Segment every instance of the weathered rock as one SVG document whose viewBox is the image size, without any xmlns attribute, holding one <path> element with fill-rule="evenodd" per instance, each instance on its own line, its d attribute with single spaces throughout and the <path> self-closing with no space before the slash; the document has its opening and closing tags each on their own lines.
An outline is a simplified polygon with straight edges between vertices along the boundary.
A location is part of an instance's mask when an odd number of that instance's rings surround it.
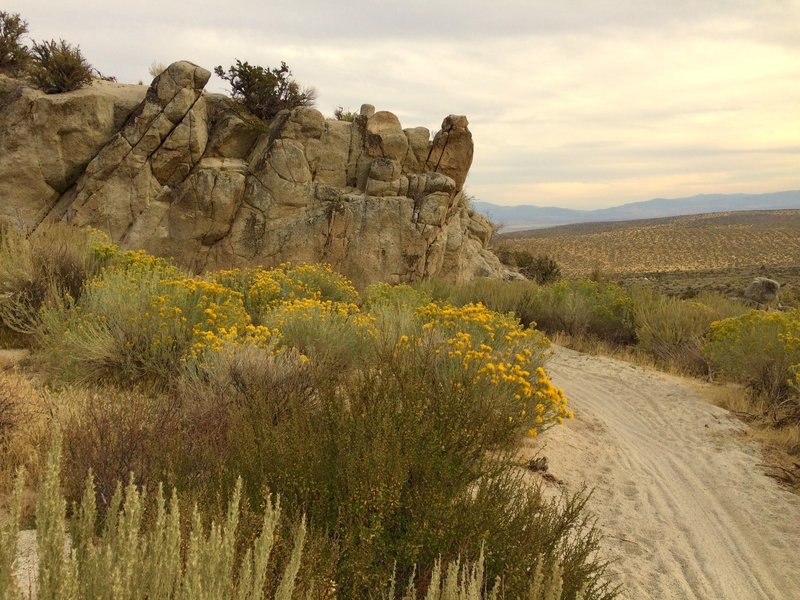
<svg viewBox="0 0 800 600">
<path fill-rule="evenodd" d="M 441 130 L 435 136 L 426 164 L 427 170 L 447 175 L 455 181 L 457 191 L 462 189 L 473 158 L 473 149 L 472 135 L 468 128 L 468 122 L 465 116 L 450 115 L 444 119 Z"/>
<path fill-rule="evenodd" d="M 366 125 L 366 150 L 368 155 L 372 157 L 382 157 L 400 161 L 405 159 L 409 144 L 408 139 L 403 131 L 398 118 L 392 113 L 385 111 L 378 111 L 368 118 Z"/>
<path fill-rule="evenodd" d="M 151 203 L 162 201 L 171 193 L 168 185 L 175 185 L 185 178 L 204 153 L 207 140 L 205 103 L 201 95 L 203 87 L 210 77 L 210 72 L 185 60 L 171 65 L 153 81 L 142 104 L 122 130 L 92 161 L 78 182 L 74 198 L 66 213 L 69 220 L 77 225 L 105 225 L 106 231 L 116 240 L 124 242 L 130 229 Z"/>
<path fill-rule="evenodd" d="M 430 131 L 426 128 L 422 127 L 403 129 L 408 141 L 408 150 L 403 165 L 404 170 L 409 173 L 418 174 L 424 172 L 431 144 L 430 137 Z"/>
<path fill-rule="evenodd" d="M 49 97 L 30 90 L 11 96 L 0 91 L 0 103 L 6 106 L 0 118 L 0 213 L 34 229 L 45 215 L 103 229 L 116 242 L 174 258 L 190 269 L 275 264 L 286 261 L 327 261 L 361 285 L 381 280 L 400 283 L 436 276 L 464 282 L 478 276 L 502 277 L 505 271 L 488 248 L 492 225 L 466 209 L 461 192 L 472 158 L 472 141 L 465 117 L 449 116 L 432 142 L 427 128 L 402 129 L 397 116 L 365 104 L 353 123 L 327 119 L 312 107 L 280 112 L 270 123 L 257 120 L 228 98 L 202 92 L 210 72 L 184 61 L 172 65 L 146 90 L 134 87 L 135 95 L 123 86 Z M 30 148 L 46 149 L 53 154 L 42 158 Z"/>
<path fill-rule="evenodd" d="M 142 86 L 128 86 L 96 80 L 90 87 L 63 94 L 51 95 L 25 87 L 21 83 L 0 76 L 0 216 L 27 227 L 35 227 L 50 211 L 58 199 L 78 178 L 91 160 L 119 130 L 131 113 L 142 102 L 146 89 Z"/>
<path fill-rule="evenodd" d="M 757 277 L 745 288 L 744 297 L 750 301 L 762 305 L 768 305 L 777 302 L 780 287 L 779 282 L 765 277 Z"/>
<path fill-rule="evenodd" d="M 267 129 L 262 121 L 246 113 L 242 108 L 238 107 L 229 99 L 220 97 L 209 103 L 209 124 L 211 128 L 205 154 L 208 157 L 243 159 L 248 156 L 260 134 L 264 133 Z"/>
</svg>

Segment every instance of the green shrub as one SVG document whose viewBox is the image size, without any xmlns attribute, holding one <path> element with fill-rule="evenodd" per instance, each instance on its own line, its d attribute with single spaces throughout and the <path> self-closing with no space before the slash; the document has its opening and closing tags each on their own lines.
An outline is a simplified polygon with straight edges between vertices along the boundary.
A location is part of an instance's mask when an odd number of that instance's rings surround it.
<svg viewBox="0 0 800 600">
<path fill-rule="evenodd" d="M 449 299 L 451 303 L 458 305 L 479 302 L 494 311 L 502 314 L 513 313 L 525 327 L 537 327 L 538 307 L 537 301 L 538 289 L 533 283 L 525 281 L 505 281 L 486 279 L 478 279 L 470 283 L 462 285 L 454 288 Z"/>
<path fill-rule="evenodd" d="M 592 336 L 615 343 L 626 343 L 633 340 L 633 321 L 631 313 L 631 301 L 627 292 L 619 286 L 608 282 L 585 280 L 569 280 L 538 288 L 534 321 L 546 332 L 564 332 L 573 336 Z"/>
<path fill-rule="evenodd" d="M 38 571 L 35 575 L 37 598 L 128 598 L 145 597 L 154 600 L 257 600 L 265 598 L 288 600 L 295 596 L 326 599 L 336 597 L 336 581 L 324 581 L 305 558 L 309 535 L 303 518 L 292 535 L 287 529 L 280 500 L 266 496 L 262 518 L 253 532 L 247 531 L 246 510 L 240 507 L 240 486 L 234 488 L 224 515 L 206 526 L 196 507 L 189 520 L 181 517 L 181 502 L 174 491 L 168 501 L 159 485 L 150 499 L 146 491 L 130 483 L 123 491 L 119 483 L 111 503 L 112 509 L 102 521 L 96 509 L 92 477 L 88 478 L 82 500 L 74 505 L 70 519 L 66 517 L 66 504 L 59 490 L 59 451 L 57 446 L 49 453 L 44 481 L 38 486 L 36 507 Z M 498 600 L 508 590 L 504 581 L 488 576 L 487 555 L 482 546 L 473 563 L 459 557 L 449 562 L 437 557 L 428 574 L 410 576 L 404 590 L 397 590 L 398 573 L 367 592 L 364 597 L 410 600 Z M 524 575 L 523 595 L 528 598 L 581 600 L 595 597 L 612 598 L 616 592 L 587 583 L 576 591 L 571 585 L 564 566 L 540 558 Z M 19 475 L 8 513 L 0 521 L 0 598 L 22 598 L 22 592 L 14 570 L 25 477 Z M 281 556 L 280 545 L 289 547 Z"/>
<path fill-rule="evenodd" d="M 62 223 L 43 224 L 27 238 L 23 232 L 9 226 L 0 224 L 0 326 L 18 333 L 23 342 L 33 333 L 39 322 L 39 311 L 47 299 L 62 296 L 76 298 L 80 296 L 85 282 L 96 274 L 106 262 L 106 258 L 100 250 L 107 242 L 105 235 L 93 229 L 78 229 Z"/>
<path fill-rule="evenodd" d="M 91 83 L 93 73 L 93 69 L 83 56 L 78 46 L 73 46 L 62 39 L 58 43 L 54 40 L 38 42 L 34 42 L 31 49 L 32 63 L 28 73 L 33 83 L 48 94 L 68 92 L 82 88 Z"/>
<path fill-rule="evenodd" d="M 796 310 L 784 313 L 753 310 L 741 316 L 729 318 L 712 323 L 705 347 L 705 352 L 713 370 L 728 379 L 747 385 L 754 393 L 765 396 L 776 408 L 785 402 L 791 403 L 800 415 L 800 400 L 792 394 L 792 380 L 795 370 L 800 363 L 800 311 Z"/>
<path fill-rule="evenodd" d="M 540 285 L 544 285 L 556 282 L 561 278 L 561 269 L 557 262 L 551 257 L 547 255 L 533 255 L 527 250 L 514 249 L 507 253 L 507 259 L 526 277 L 534 281 Z"/>
<path fill-rule="evenodd" d="M 345 109 L 341 106 L 338 106 L 334 111 L 334 116 L 336 120 L 348 122 L 354 122 L 359 115 L 359 113 Z"/>
<path fill-rule="evenodd" d="M 432 297 L 422 289 L 417 289 L 407 284 L 391 285 L 387 283 L 376 283 L 367 287 L 364 294 L 364 307 L 371 310 L 378 307 L 390 306 L 397 307 L 406 307 L 414 309 L 432 302 Z"/>
<path fill-rule="evenodd" d="M 272 331 L 252 326 L 239 293 L 212 282 L 180 276 L 178 270 L 164 261 L 140 253 L 128 252 L 87 286 L 78 301 L 65 300 L 54 302 L 41 312 L 40 343 L 42 350 L 39 358 L 52 372 L 69 381 L 112 380 L 125 383 L 148 382 L 166 388 L 186 361 L 195 358 L 208 349 L 220 347 L 227 341 L 240 340 L 268 346 Z M 129 257 L 131 263 L 126 265 L 123 257 Z"/>
<path fill-rule="evenodd" d="M 564 574 L 566 588 L 574 591 L 589 581 L 590 597 L 604 597 L 600 583 L 590 583 L 601 567 L 588 557 L 596 546 L 595 533 L 577 515 L 560 504 L 548 504 L 519 479 L 510 463 L 501 458 L 517 444 L 516 426 L 507 419 L 516 410 L 512 397 L 493 395 L 490 381 L 473 387 L 448 385 L 449 371 L 441 368 L 444 358 L 429 345 L 372 358 L 362 370 L 340 379 L 331 379 L 311 391 L 299 365 L 249 366 L 270 371 L 256 388 L 274 390 L 245 398 L 240 390 L 230 395 L 219 388 L 218 402 L 228 405 L 224 422 L 227 426 L 227 463 L 221 466 L 208 456 L 203 463 L 205 469 L 222 475 L 242 472 L 249 499 L 258 498 L 264 485 L 280 493 L 288 507 L 303 508 L 312 524 L 337 539 L 339 554 L 336 579 L 340 597 L 366 597 L 392 576 L 394 564 L 398 581 L 408 581 L 416 566 L 425 571 L 438 559 L 453 561 L 459 556 L 477 558 L 483 540 L 494 542 L 487 554 L 487 578 L 515 572 L 504 580 L 505 590 L 522 592 L 527 584 L 527 569 L 542 562 L 538 555 L 575 568 Z"/>
<path fill-rule="evenodd" d="M 12 14 L 4 11 L 0 11 L 0 73 L 16 76 L 24 72 L 30 61 L 30 52 L 22 42 L 22 38 L 28 33 L 28 23 L 17 13 Z"/>
<path fill-rule="evenodd" d="M 236 64 L 229 67 L 227 72 L 220 66 L 215 67 L 215 74 L 230 84 L 233 98 L 239 101 L 254 115 L 265 120 L 270 120 L 282 110 L 305 106 L 312 106 L 316 98 L 316 91 L 312 88 L 302 88 L 293 78 L 288 66 L 283 61 L 279 68 L 266 68 L 259 66 L 252 66 L 247 62 L 236 60 Z"/>
<path fill-rule="evenodd" d="M 639 347 L 662 363 L 695 374 L 704 374 L 708 372 L 708 366 L 703 349 L 704 339 L 712 322 L 721 319 L 746 312 L 748 308 L 717 295 L 707 294 L 699 296 L 694 300 L 683 300 L 666 296 L 648 288 L 640 287 L 632 289 L 633 317 L 635 324 L 636 342 Z"/>
<path fill-rule="evenodd" d="M 241 474 L 245 505 L 257 511 L 267 488 L 282 496 L 291 522 L 306 514 L 322 570 L 336 582 L 338 598 L 369 597 L 392 581 L 408 582 L 416 571 L 424 575 L 411 586 L 421 593 L 437 560 L 444 565 L 478 561 L 485 542 L 486 581 L 503 576 L 503 590 L 512 597 L 527 593 L 532 573 L 560 573 L 569 599 L 585 588 L 586 598 L 610 598 L 614 594 L 600 580 L 604 566 L 595 559 L 596 532 L 581 516 L 580 497 L 550 504 L 528 487 L 511 458 L 524 432 L 535 435 L 571 416 L 563 393 L 552 385 L 542 367 L 548 343 L 538 331 L 522 328 L 514 316 L 495 313 L 481 305 L 417 304 L 424 295 L 401 288 L 373 288 L 369 314 L 349 300 L 356 294 L 348 282 L 323 267 L 312 266 L 227 272 L 189 279 L 167 262 L 146 255 L 103 247 L 98 250 L 108 265 L 76 298 L 50 304 L 42 313 L 41 352 L 48 367 L 66 379 L 154 383 L 160 391 L 129 398 L 111 395 L 81 404 L 81 417 L 69 420 L 70 482 L 81 467 L 99 462 L 98 481 L 106 499 L 112 475 L 125 467 L 120 448 L 129 445 L 141 459 L 141 483 L 166 477 L 213 515 L 221 497 L 234 489 Z M 82 443 L 98 446 L 99 450 L 80 451 Z"/>
<path fill-rule="evenodd" d="M 241 294 L 245 306 L 253 321 L 260 324 L 265 316 L 284 301 L 292 301 L 300 299 L 313 299 L 348 304 L 356 303 L 359 298 L 358 293 L 347 278 L 333 270 L 330 265 L 304 263 L 297 265 L 286 263 L 272 269 L 253 268 L 218 271 L 210 276 L 213 281 Z"/>
</svg>

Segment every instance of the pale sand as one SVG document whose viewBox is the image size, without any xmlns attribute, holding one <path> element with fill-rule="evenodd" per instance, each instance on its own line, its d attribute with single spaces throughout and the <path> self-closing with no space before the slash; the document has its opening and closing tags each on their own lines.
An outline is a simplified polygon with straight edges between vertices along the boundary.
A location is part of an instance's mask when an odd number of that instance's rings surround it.
<svg viewBox="0 0 800 600">
<path fill-rule="evenodd" d="M 745 441 L 740 434 L 744 426 L 723 409 L 707 403 L 685 380 L 604 357 L 592 356 L 557 347 L 547 369 L 556 384 L 563 388 L 577 416 L 525 445 L 528 459 L 538 451 L 549 459 L 549 471 L 568 490 L 578 490 L 584 483 L 594 490 L 589 503 L 605 536 L 604 551 L 613 562 L 609 574 L 626 587 L 623 599 L 800 600 L 800 498 L 783 489 L 759 467 L 759 448 Z"/>
</svg>

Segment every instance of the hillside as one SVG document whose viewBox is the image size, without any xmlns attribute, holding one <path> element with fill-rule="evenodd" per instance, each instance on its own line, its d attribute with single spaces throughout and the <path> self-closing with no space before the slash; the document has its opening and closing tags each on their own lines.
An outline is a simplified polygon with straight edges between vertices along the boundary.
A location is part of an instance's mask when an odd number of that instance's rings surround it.
<svg viewBox="0 0 800 600">
<path fill-rule="evenodd" d="M 475 208 L 497 223 L 501 223 L 506 232 L 576 223 L 622 221 L 708 213 L 714 212 L 793 209 L 800 209 L 800 190 L 782 192 L 759 194 L 729 194 L 699 195 L 685 198 L 671 199 L 661 198 L 638 202 L 629 203 L 614 207 L 592 210 L 578 210 L 555 207 L 544 207 L 531 205 L 511 206 L 503 206 L 481 201 L 475 202 Z"/>
<path fill-rule="evenodd" d="M 637 276 L 655 277 L 663 283 L 662 292 L 684 295 L 689 289 L 737 293 L 757 274 L 772 277 L 794 289 L 800 289 L 800 210 L 780 210 L 719 213 L 621 222 L 577 224 L 508 234 L 499 237 L 498 245 L 529 250 L 532 254 L 549 254 L 560 264 L 563 272 L 571 276 L 586 276 L 595 271 L 622 278 Z"/>
</svg>

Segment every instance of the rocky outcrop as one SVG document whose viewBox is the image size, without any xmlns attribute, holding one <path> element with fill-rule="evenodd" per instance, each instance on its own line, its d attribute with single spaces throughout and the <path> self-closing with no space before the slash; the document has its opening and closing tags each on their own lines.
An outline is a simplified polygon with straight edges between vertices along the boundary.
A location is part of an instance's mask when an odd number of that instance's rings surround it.
<svg viewBox="0 0 800 600">
<path fill-rule="evenodd" d="M 487 248 L 493 231 L 487 220 L 467 208 L 462 189 L 472 161 L 473 145 L 466 117 L 449 115 L 433 139 L 426 128 L 403 129 L 396 116 L 365 104 L 353 123 L 327 119 L 316 109 L 300 108 L 278 114 L 269 124 L 253 118 L 228 98 L 202 92 L 211 73 L 186 61 L 171 64 L 149 87 L 101 85 L 55 97 L 23 89 L 0 115 L 0 214 L 34 230 L 44 219 L 64 219 L 78 225 L 90 225 L 106 231 L 117 243 L 172 257 L 193 270 L 295 261 L 327 261 L 362 285 L 375 281 L 406 282 L 437 276 L 453 281 L 502 276 L 501 264 Z"/>
<path fill-rule="evenodd" d="M 755 277 L 747 287 L 744 292 L 744 299 L 749 302 L 759 307 L 777 304 L 780 287 L 780 283 L 774 280 L 764 277 Z"/>
</svg>

